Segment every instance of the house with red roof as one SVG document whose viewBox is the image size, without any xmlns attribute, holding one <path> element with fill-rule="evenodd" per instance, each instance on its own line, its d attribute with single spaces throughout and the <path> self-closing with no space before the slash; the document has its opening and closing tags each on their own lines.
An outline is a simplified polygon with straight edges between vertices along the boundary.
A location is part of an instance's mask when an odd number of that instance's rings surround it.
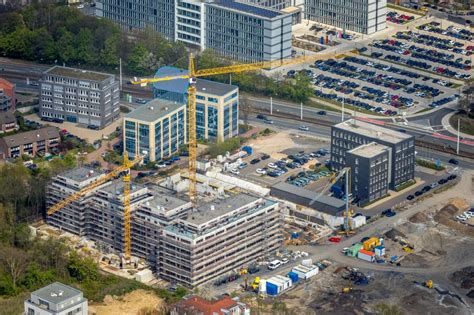
<svg viewBox="0 0 474 315">
<path fill-rule="evenodd" d="M 195 295 L 188 298 L 174 304 L 171 307 L 170 315 L 250 315 L 250 307 L 246 304 L 239 301 L 238 297 L 232 298 L 227 295 L 215 300 L 208 300 Z"/>
</svg>

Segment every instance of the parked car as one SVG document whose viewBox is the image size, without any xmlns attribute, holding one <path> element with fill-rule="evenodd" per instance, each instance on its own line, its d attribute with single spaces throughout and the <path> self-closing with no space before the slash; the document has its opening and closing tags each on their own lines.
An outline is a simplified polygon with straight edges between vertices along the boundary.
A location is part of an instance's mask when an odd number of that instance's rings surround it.
<svg viewBox="0 0 474 315">
<path fill-rule="evenodd" d="M 249 165 L 245 162 L 241 163 L 238 167 L 240 169 L 242 169 L 248 166 Z"/>
<path fill-rule="evenodd" d="M 413 195 L 409 195 L 405 198 L 408 200 L 413 200 L 415 197 Z"/>
<path fill-rule="evenodd" d="M 266 170 L 262 168 L 258 168 L 257 170 L 256 168 L 256 173 L 259 174 L 263 175 L 267 173 L 267 172 Z"/>
<path fill-rule="evenodd" d="M 261 158 L 262 160 L 266 160 L 266 159 L 270 158 L 270 156 L 266 154 L 262 154 Z"/>
<path fill-rule="evenodd" d="M 281 266 L 282 262 L 279 260 L 273 260 L 275 261 L 271 261 L 267 266 L 268 269 L 270 270 L 274 270 Z"/>
<path fill-rule="evenodd" d="M 269 168 L 274 168 L 275 169 L 279 167 L 275 164 L 276 163 L 271 162 L 267 165 Z"/>
<path fill-rule="evenodd" d="M 230 169 L 230 173 L 235 174 L 233 175 L 238 175 L 241 173 L 236 169 Z"/>
<path fill-rule="evenodd" d="M 257 158 L 252 160 L 251 159 L 250 164 L 252 164 L 253 165 L 259 163 L 260 161 L 261 160 Z"/>
</svg>

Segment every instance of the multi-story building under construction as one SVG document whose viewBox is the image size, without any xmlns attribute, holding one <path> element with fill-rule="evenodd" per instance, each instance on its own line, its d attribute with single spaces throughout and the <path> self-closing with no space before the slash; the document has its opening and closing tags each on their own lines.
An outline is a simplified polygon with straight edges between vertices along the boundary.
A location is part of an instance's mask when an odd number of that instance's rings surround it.
<svg viewBox="0 0 474 315">
<path fill-rule="evenodd" d="M 158 276 L 173 282 L 192 287 L 208 282 L 218 276 L 247 265 L 266 255 L 271 255 L 281 244 L 281 224 L 278 203 L 261 196 L 243 192 L 223 192 L 222 188 L 213 192 L 209 186 L 200 189 L 206 189 L 205 198 L 200 199 L 198 208 L 194 208 L 185 193 L 158 185 L 144 185 L 132 183 L 130 192 L 131 208 L 131 234 L 132 256 L 146 259 Z M 80 200 L 69 205 L 47 218 L 48 223 L 69 232 L 90 238 L 100 244 L 99 248 L 107 248 L 111 251 L 122 253 L 124 248 L 123 203 L 123 181 L 115 180 L 100 186 Z M 64 173 L 53 178 L 47 189 L 47 205 L 49 206 L 98 179 L 103 173 L 82 167 Z M 231 186 L 225 183 L 227 189 Z"/>
</svg>

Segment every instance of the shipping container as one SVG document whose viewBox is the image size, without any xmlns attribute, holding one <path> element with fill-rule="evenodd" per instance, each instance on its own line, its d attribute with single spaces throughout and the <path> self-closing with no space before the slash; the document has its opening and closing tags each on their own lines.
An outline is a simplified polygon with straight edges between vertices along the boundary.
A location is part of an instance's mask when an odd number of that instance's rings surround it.
<svg viewBox="0 0 474 315">
<path fill-rule="evenodd" d="M 291 270 L 288 274 L 288 276 L 292 281 L 292 283 L 296 283 L 299 279 L 298 274 L 292 271 Z"/>
<path fill-rule="evenodd" d="M 305 259 L 301 261 L 301 264 L 305 266 L 309 267 L 313 265 L 312 259 Z"/>
<path fill-rule="evenodd" d="M 299 279 L 307 280 L 308 279 L 314 276 L 319 273 L 319 269 L 317 266 L 313 265 L 309 266 L 300 265 L 293 267 L 292 272 L 296 273 L 297 274 Z"/>
<path fill-rule="evenodd" d="M 375 258 L 375 254 L 372 252 L 362 249 L 358 252 L 358 258 L 369 262 L 374 262 Z"/>
<path fill-rule="evenodd" d="M 366 217 L 361 215 L 353 218 L 350 218 L 350 222 L 351 228 L 356 229 L 366 224 Z"/>
<path fill-rule="evenodd" d="M 272 283 L 268 281 L 266 283 L 266 293 L 269 295 L 275 296 L 279 294 L 281 292 L 281 288 L 276 284 Z"/>
<path fill-rule="evenodd" d="M 349 247 L 346 253 L 347 256 L 356 257 L 360 249 L 362 249 L 363 246 L 362 243 L 357 243 L 350 247 Z"/>
<path fill-rule="evenodd" d="M 375 237 L 372 237 L 370 238 L 364 242 L 363 243 L 363 249 L 367 251 L 370 251 L 375 247 L 380 245 L 380 243 L 379 239 Z"/>
</svg>

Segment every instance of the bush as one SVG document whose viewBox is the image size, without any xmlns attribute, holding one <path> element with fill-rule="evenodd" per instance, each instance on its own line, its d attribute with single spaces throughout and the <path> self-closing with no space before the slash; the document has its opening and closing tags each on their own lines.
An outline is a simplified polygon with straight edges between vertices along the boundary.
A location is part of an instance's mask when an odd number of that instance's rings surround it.
<svg viewBox="0 0 474 315">
<path fill-rule="evenodd" d="M 416 161 L 417 165 L 428 168 L 436 170 L 444 170 L 445 168 L 445 167 L 441 165 L 437 165 L 436 163 L 426 160 L 422 159 L 417 159 Z"/>
<path fill-rule="evenodd" d="M 240 147 L 243 142 L 243 139 L 239 137 L 234 137 L 223 142 L 210 145 L 208 153 L 213 157 L 217 157 L 216 156 L 225 154 L 227 152 L 232 152 L 238 148 Z"/>
</svg>

